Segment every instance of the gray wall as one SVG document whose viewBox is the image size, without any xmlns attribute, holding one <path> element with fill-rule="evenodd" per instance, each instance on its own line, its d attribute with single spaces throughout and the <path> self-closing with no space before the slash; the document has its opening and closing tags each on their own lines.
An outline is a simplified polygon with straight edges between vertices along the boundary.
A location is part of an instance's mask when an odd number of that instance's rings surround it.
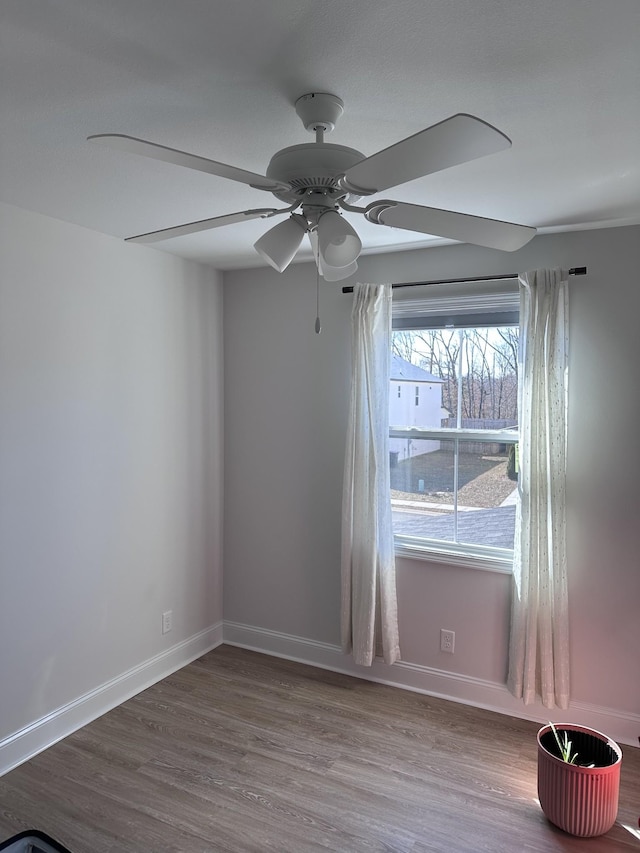
<svg viewBox="0 0 640 853">
<path fill-rule="evenodd" d="M 339 602 L 341 487 L 350 366 L 349 334 L 351 297 L 341 293 L 342 283 L 321 283 L 322 334 L 314 335 L 315 273 L 309 265 L 294 265 L 282 275 L 264 269 L 226 272 L 224 280 L 225 367 L 225 621 L 257 629 L 256 638 L 274 632 L 320 644 L 339 644 Z M 584 707 L 606 708 L 633 718 L 640 712 L 640 620 L 637 613 L 640 594 L 639 453 L 632 426 L 640 422 L 640 406 L 636 373 L 640 358 L 639 227 L 540 236 L 515 255 L 461 245 L 362 257 L 357 279 L 371 282 L 408 281 L 501 273 L 543 267 L 588 265 L 589 276 L 571 280 L 568 532 L 573 697 Z M 466 701 L 477 701 L 477 685 L 504 684 L 506 675 L 510 576 L 410 559 L 398 559 L 399 614 L 403 660 L 442 675 L 453 673 Z M 439 652 L 439 627 L 456 630 L 456 655 Z"/>
<path fill-rule="evenodd" d="M 76 702 L 109 685 L 103 700 L 123 698 L 114 683 L 133 670 L 125 689 L 141 689 L 136 670 L 222 620 L 222 467 L 222 288 L 219 275 L 209 268 L 5 205 L 0 205 L 0 746 L 0 770 L 65 730 L 44 726 L 41 738 L 16 745 L 8 736 L 65 708 L 77 724 Z M 173 610 L 173 631 L 162 636 L 161 613 Z M 91 705 L 94 714 L 107 709 Z"/>
</svg>

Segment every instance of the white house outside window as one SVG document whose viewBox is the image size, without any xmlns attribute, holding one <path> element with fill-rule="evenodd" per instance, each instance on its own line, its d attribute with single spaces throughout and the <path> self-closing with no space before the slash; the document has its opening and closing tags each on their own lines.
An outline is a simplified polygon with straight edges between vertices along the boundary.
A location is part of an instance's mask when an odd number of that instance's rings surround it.
<svg viewBox="0 0 640 853">
<path fill-rule="evenodd" d="M 393 387 L 412 386 L 415 394 L 390 395 L 390 437 L 391 499 L 397 552 L 479 567 L 510 571 L 513 554 L 517 476 L 518 406 L 518 291 L 514 286 L 495 293 L 475 293 L 441 297 L 429 294 L 397 300 L 395 290 L 390 381 Z"/>
</svg>

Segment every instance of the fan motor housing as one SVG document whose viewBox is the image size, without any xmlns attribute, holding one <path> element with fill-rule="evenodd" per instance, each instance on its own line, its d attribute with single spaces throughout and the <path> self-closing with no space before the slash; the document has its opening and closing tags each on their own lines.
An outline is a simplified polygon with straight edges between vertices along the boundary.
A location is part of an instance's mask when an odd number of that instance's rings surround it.
<svg viewBox="0 0 640 853">
<path fill-rule="evenodd" d="M 290 191 L 276 191 L 272 193 L 279 199 L 286 202 L 293 202 L 310 190 L 325 191 L 337 195 L 346 195 L 346 191 L 339 188 L 338 179 L 354 164 L 364 159 L 364 154 L 354 149 L 336 144 L 316 142 L 292 146 L 278 151 L 272 158 L 266 171 L 266 176 L 274 180 L 290 184 L 292 188 Z"/>
</svg>

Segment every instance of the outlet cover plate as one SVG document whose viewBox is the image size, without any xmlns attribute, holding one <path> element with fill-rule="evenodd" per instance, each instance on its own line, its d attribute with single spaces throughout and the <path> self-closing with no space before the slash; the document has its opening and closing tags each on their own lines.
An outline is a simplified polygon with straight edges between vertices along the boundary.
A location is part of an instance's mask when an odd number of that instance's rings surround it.
<svg viewBox="0 0 640 853">
<path fill-rule="evenodd" d="M 455 632 L 447 629 L 441 629 L 440 634 L 440 651 L 448 653 L 454 653 L 455 645 Z"/>
<path fill-rule="evenodd" d="M 172 610 L 168 610 L 162 614 L 162 633 L 165 634 L 172 630 Z"/>
</svg>

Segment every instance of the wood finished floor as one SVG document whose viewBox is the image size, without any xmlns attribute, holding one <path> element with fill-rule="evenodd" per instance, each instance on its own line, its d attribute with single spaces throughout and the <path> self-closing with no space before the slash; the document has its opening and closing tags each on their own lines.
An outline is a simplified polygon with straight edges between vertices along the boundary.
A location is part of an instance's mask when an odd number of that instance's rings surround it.
<svg viewBox="0 0 640 853">
<path fill-rule="evenodd" d="M 548 824 L 536 801 L 536 724 L 226 646 L 221 647 L 133 698 L 0 779 L 0 841 L 24 829 L 39 828 L 69 847 L 72 853 L 128 853 L 277 851 L 281 853 L 383 851 L 459 853 L 541 851 L 604 853 L 640 850 L 640 840 L 623 826 L 637 827 L 640 810 L 640 750 L 625 746 L 618 822 L 605 837 L 583 840 L 570 837 Z"/>
</svg>

